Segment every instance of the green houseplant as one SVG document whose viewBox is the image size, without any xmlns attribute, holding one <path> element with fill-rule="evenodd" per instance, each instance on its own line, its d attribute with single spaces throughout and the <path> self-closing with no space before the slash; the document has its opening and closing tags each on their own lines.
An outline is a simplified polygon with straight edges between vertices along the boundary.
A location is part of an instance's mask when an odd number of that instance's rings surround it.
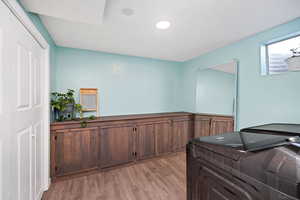
<svg viewBox="0 0 300 200">
<path fill-rule="evenodd" d="M 80 118 L 84 118 L 83 117 L 82 105 L 80 104 L 75 104 L 74 109 L 75 107 L 75 112 L 80 114 Z"/>
<path fill-rule="evenodd" d="M 55 120 L 59 121 L 70 120 L 75 118 L 76 117 L 76 113 L 82 113 L 82 107 L 80 104 L 76 104 L 75 102 L 74 95 L 75 91 L 71 89 L 68 89 L 66 93 L 52 92 L 51 95 L 51 105 L 52 109 L 54 112 Z"/>
</svg>

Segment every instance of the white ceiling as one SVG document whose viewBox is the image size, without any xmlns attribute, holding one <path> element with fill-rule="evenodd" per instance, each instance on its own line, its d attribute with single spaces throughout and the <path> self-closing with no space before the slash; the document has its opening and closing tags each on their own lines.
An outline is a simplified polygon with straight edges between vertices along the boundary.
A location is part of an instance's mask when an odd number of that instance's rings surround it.
<svg viewBox="0 0 300 200">
<path fill-rule="evenodd" d="M 95 50 L 106 52 L 145 57 L 176 61 L 184 61 L 221 47 L 280 24 L 287 22 L 300 16 L 300 0 L 227 0 L 225 1 L 215 0 L 121 0 L 71 0 L 21 0 L 25 7 L 30 11 L 40 14 L 43 22 L 49 31 L 57 45 L 68 47 Z M 170 29 L 166 30 L 157 30 L 154 25 L 161 20 L 168 20 L 172 23 Z M 129 16 L 122 14 L 122 10 L 126 8 L 134 9 L 133 15 Z"/>
<path fill-rule="evenodd" d="M 64 20 L 68 20 L 77 23 L 97 24 L 101 24 L 105 7 L 106 0 L 20 0 L 22 4 L 25 8 L 31 12 L 37 13 L 41 15 L 51 16 L 57 18 Z"/>
</svg>

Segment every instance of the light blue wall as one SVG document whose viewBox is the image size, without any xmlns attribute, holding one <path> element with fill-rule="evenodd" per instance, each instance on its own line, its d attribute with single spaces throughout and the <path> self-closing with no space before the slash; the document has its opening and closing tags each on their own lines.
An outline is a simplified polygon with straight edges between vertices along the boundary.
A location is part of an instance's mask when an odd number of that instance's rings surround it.
<svg viewBox="0 0 300 200">
<path fill-rule="evenodd" d="M 56 69 L 54 75 L 56 79 L 52 87 L 60 91 L 64 91 L 69 88 L 77 90 L 81 88 L 98 88 L 100 100 L 100 116 L 128 114 L 150 113 L 179 111 L 180 109 L 178 98 L 180 95 L 179 84 L 181 63 L 164 61 L 130 56 L 126 56 L 83 50 L 60 47 L 56 47 Z"/>
<path fill-rule="evenodd" d="M 84 50 L 66 48 L 56 46 L 56 45 L 37 14 L 27 13 L 32 21 L 50 45 L 50 55 L 51 91 L 63 91 L 69 88 L 76 89 L 87 87 L 94 87 L 99 89 L 100 97 L 100 112 L 101 116 L 108 115 L 165 112 L 179 111 L 180 107 L 178 98 L 180 90 L 180 71 L 181 63 L 134 57 L 117 55 Z"/>
<path fill-rule="evenodd" d="M 233 115 L 233 110 L 235 90 L 235 75 L 233 74 L 223 72 L 210 69 L 198 70 L 197 82 L 196 97 L 196 111 L 199 113 L 220 114 L 223 115 Z"/>
<path fill-rule="evenodd" d="M 260 124 L 274 122 L 281 122 L 300 123 L 300 72 L 292 72 L 280 75 L 266 76 L 261 76 L 260 61 L 260 45 L 270 40 L 300 31 L 300 18 L 289 23 L 284 24 L 233 44 L 216 50 L 207 54 L 203 55 L 184 63 L 182 71 L 182 104 L 184 110 L 194 112 L 195 110 L 195 91 L 197 75 L 196 71 L 200 68 L 205 68 L 227 62 L 233 59 L 239 59 L 239 104 L 238 108 L 239 116 L 237 123 L 239 128 Z"/>
<path fill-rule="evenodd" d="M 260 44 L 293 33 L 300 31 L 300 18 L 288 23 L 274 28 L 225 47 L 219 49 L 186 62 L 182 64 L 173 62 L 161 61 L 127 56 L 123 56 L 57 47 L 37 15 L 29 14 L 29 16 L 51 46 L 51 90 L 62 90 L 67 88 L 98 87 L 100 91 L 100 103 L 101 115 L 108 115 L 138 113 L 159 112 L 184 110 L 194 112 L 196 111 L 196 92 L 197 69 L 205 68 L 228 62 L 235 58 L 240 61 L 239 78 L 239 112 L 238 127 L 244 127 L 271 122 L 289 122 L 300 123 L 300 85 L 300 73 L 290 73 L 273 76 L 260 76 Z M 120 72 L 113 72 L 111 67 L 115 65 L 120 66 Z"/>
</svg>

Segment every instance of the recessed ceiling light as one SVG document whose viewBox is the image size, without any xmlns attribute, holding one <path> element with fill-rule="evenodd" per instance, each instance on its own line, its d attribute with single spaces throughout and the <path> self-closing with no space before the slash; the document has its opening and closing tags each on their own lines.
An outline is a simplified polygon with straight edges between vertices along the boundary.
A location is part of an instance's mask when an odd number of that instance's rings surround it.
<svg viewBox="0 0 300 200">
<path fill-rule="evenodd" d="M 156 28 L 158 29 L 165 30 L 169 28 L 171 24 L 170 23 L 169 21 L 160 21 L 156 24 Z"/>
</svg>

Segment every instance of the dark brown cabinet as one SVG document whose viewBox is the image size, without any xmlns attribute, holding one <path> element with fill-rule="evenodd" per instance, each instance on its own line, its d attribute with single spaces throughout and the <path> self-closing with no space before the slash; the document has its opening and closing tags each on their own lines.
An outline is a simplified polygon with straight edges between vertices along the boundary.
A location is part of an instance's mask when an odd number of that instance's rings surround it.
<svg viewBox="0 0 300 200">
<path fill-rule="evenodd" d="M 135 133 L 136 138 L 136 142 L 135 149 L 137 153 L 137 159 L 140 160 L 141 160 L 153 157 L 155 156 L 155 132 L 154 125 L 152 124 L 146 124 L 144 125 L 138 125 L 136 129 L 136 135 Z"/>
<path fill-rule="evenodd" d="M 111 127 L 101 128 L 100 130 L 101 142 L 100 146 L 101 150 L 100 163 L 101 168 L 111 167 L 117 165 L 128 163 L 134 160 L 135 156 L 133 147 L 134 143 L 134 131 L 132 126 L 130 125 L 124 125 L 120 127 Z"/>
<path fill-rule="evenodd" d="M 161 155 L 166 154 L 171 152 L 172 139 L 171 135 L 170 126 L 170 122 L 161 122 L 163 123 L 158 123 L 154 125 L 155 137 L 156 151 L 156 155 Z"/>
<path fill-rule="evenodd" d="M 234 129 L 234 122 L 232 118 L 218 117 L 213 117 L 211 120 L 211 126 L 210 135 L 214 135 L 223 133 L 232 132 Z"/>
<path fill-rule="evenodd" d="M 52 148 L 51 155 L 51 162 L 52 160 L 51 170 L 52 176 L 59 176 L 81 172 L 98 168 L 99 152 L 99 139 L 98 128 L 86 128 L 84 129 L 72 129 L 60 130 L 51 135 L 51 144 Z"/>
<path fill-rule="evenodd" d="M 210 128 L 211 122 L 211 118 L 207 116 L 201 116 L 197 115 L 195 116 L 194 127 L 194 136 L 195 138 L 205 136 L 209 136 L 210 134 Z"/>
<path fill-rule="evenodd" d="M 180 112 L 178 113 L 167 113 L 123 116 L 101 117 L 87 122 L 87 128 L 80 128 L 80 121 L 56 122 L 51 124 L 51 174 L 53 178 L 76 173 L 97 169 L 104 169 L 151 158 L 168 154 L 174 152 L 185 150 L 185 147 L 190 138 L 203 136 L 222 131 L 227 130 L 233 118 L 227 118 L 231 120 L 228 124 L 226 119 L 210 116 Z"/>
<path fill-rule="evenodd" d="M 228 132 L 233 132 L 234 130 L 234 121 L 233 117 L 229 116 L 224 116 L 204 115 L 197 115 L 199 114 L 195 115 L 194 128 L 194 136 L 195 138 L 204 136 L 208 136 L 215 135 Z"/>
<path fill-rule="evenodd" d="M 188 142 L 190 138 L 191 130 L 191 121 L 189 120 L 174 120 L 172 123 L 172 135 L 171 133 L 172 139 L 172 150 L 176 152 L 176 151 L 180 151 L 184 150 L 186 145 Z"/>
</svg>

